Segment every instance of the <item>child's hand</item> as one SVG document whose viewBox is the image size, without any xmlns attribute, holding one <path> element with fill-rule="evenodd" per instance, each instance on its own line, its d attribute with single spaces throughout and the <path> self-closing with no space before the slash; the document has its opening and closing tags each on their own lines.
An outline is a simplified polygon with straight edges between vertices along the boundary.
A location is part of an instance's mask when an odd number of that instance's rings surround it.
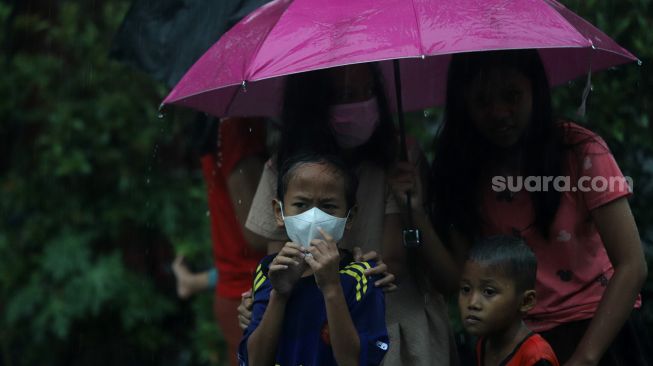
<svg viewBox="0 0 653 366">
<path fill-rule="evenodd" d="M 238 313 L 238 318 L 239 326 L 242 330 L 246 330 L 248 326 L 251 321 L 253 304 L 253 298 L 252 289 L 249 290 L 241 294 L 241 302 L 237 309 Z"/>
<path fill-rule="evenodd" d="M 306 262 L 303 260 L 305 256 L 300 245 L 292 242 L 287 242 L 271 263 L 269 267 L 268 275 L 273 288 L 281 295 L 289 295 L 298 279 L 299 279 L 306 268 Z"/>
<path fill-rule="evenodd" d="M 339 253 L 336 243 L 330 235 L 325 232 L 320 228 L 318 228 L 324 239 L 313 239 L 309 247 L 305 260 L 314 272 L 316 283 L 323 293 L 331 291 L 334 289 L 340 289 L 340 285 L 339 264 L 340 260 Z"/>
</svg>

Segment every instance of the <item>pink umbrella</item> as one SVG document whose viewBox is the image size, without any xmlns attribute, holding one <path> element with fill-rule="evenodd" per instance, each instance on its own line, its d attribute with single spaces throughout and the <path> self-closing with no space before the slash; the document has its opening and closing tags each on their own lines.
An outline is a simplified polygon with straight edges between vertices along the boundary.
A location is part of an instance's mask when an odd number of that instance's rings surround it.
<svg viewBox="0 0 653 366">
<path fill-rule="evenodd" d="M 379 61 L 386 78 L 388 101 L 396 100 L 392 60 L 399 60 L 401 76 L 401 99 L 406 110 L 413 110 L 441 104 L 444 99 L 446 75 L 450 54 L 464 52 L 513 49 L 538 49 L 553 86 L 592 72 L 638 59 L 596 28 L 554 0 L 276 0 L 254 11 L 230 30 L 196 62 L 165 99 L 162 105 L 172 104 L 190 107 L 216 116 L 237 115 L 278 115 L 280 111 L 284 75 L 356 63 Z"/>
</svg>

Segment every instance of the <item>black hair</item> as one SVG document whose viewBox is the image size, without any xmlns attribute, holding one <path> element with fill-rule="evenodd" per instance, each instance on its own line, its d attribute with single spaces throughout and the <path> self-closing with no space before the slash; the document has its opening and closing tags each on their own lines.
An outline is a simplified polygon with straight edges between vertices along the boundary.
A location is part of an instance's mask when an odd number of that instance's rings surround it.
<svg viewBox="0 0 653 366">
<path fill-rule="evenodd" d="M 497 235 L 485 238 L 480 240 L 473 245 L 468 254 L 468 261 L 478 263 L 494 270 L 500 271 L 509 278 L 514 281 L 517 292 L 523 292 L 535 288 L 537 267 L 537 261 L 536 256 L 524 240 L 518 237 Z"/>
<path fill-rule="evenodd" d="M 277 198 L 282 201 L 286 192 L 290 181 L 294 176 L 297 168 L 305 164 L 312 163 L 329 165 L 329 168 L 334 168 L 342 177 L 344 181 L 345 195 L 347 205 L 347 209 L 351 209 L 356 203 L 356 194 L 358 187 L 358 181 L 357 177 L 349 167 L 338 157 L 334 155 L 328 155 L 313 153 L 300 153 L 290 157 L 284 161 L 278 175 L 277 190 Z"/>
<path fill-rule="evenodd" d="M 280 143 L 277 155 L 277 169 L 281 171 L 281 166 L 287 158 L 299 152 L 310 152 L 342 156 L 342 152 L 337 143 L 329 122 L 330 116 L 330 107 L 336 103 L 337 91 L 331 81 L 330 68 L 291 75 L 286 78 L 282 116 L 283 124 Z M 352 166 L 362 161 L 373 161 L 387 168 L 395 159 L 396 151 L 395 131 L 387 100 L 381 74 L 376 63 L 368 63 L 372 73 L 373 83 L 373 91 L 379 107 L 379 124 L 368 141 L 357 149 L 352 156 L 358 161 L 347 161 Z"/>
<path fill-rule="evenodd" d="M 526 176 L 559 176 L 561 171 L 563 133 L 553 119 L 549 84 L 544 67 L 536 50 L 511 50 L 505 51 L 467 53 L 454 55 L 449 66 L 444 121 L 435 139 L 435 157 L 432 168 L 431 185 L 433 190 L 431 199 L 434 223 L 442 236 L 446 238 L 451 224 L 472 240 L 480 235 L 481 221 L 478 208 L 481 201 L 481 170 L 497 148 L 483 138 L 472 124 L 466 103 L 466 92 L 474 79 L 490 70 L 497 69 L 517 70 L 531 81 L 533 103 L 530 123 L 516 147 L 522 154 L 521 173 Z M 553 190 L 530 193 L 535 211 L 535 227 L 546 238 L 560 201 L 560 193 Z"/>
</svg>

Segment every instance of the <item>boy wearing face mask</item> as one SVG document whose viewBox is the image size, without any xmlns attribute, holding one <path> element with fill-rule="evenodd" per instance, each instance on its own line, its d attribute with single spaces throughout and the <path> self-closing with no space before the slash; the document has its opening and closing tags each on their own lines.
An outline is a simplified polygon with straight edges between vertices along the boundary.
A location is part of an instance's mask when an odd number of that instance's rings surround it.
<svg viewBox="0 0 653 366">
<path fill-rule="evenodd" d="M 369 262 L 354 262 L 351 253 L 339 250 L 337 244 L 351 224 L 355 211 L 356 178 L 341 161 L 334 157 L 302 154 L 289 159 L 284 164 L 279 175 L 278 192 L 274 207 L 277 224 L 285 229 L 291 242 L 286 243 L 279 253 L 263 259 L 257 269 L 253 285 L 254 301 L 252 320 L 243 337 L 239 351 L 240 365 L 379 365 L 388 347 L 388 339 L 385 323 L 385 308 L 382 290 L 374 286 L 374 278 L 367 277 L 362 273 L 376 264 Z"/>
</svg>

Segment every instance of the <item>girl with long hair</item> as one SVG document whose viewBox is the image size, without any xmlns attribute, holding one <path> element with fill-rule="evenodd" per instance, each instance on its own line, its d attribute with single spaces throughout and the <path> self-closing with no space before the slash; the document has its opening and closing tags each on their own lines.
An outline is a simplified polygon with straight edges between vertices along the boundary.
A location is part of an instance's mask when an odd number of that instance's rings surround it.
<svg viewBox="0 0 653 366">
<path fill-rule="evenodd" d="M 625 179 L 606 144 L 598 135 L 572 122 L 554 119 L 547 76 L 536 49 L 455 54 L 449 68 L 444 123 L 437 137 L 430 185 L 431 193 L 428 208 L 433 222 L 421 224 L 427 246 L 443 242 L 451 249 L 458 264 L 463 260 L 471 243 L 481 238 L 501 234 L 522 237 L 534 251 L 538 260 L 537 283 L 537 304 L 526 318 L 527 326 L 545 336 L 564 365 L 647 365 L 644 333 L 637 310 L 641 303 L 639 292 L 648 273 L 637 228 L 627 200 L 631 193 Z M 412 191 L 422 194 L 413 172 L 406 166 L 400 168 L 392 184 L 396 192 Z M 607 180 L 621 184 L 602 185 Z"/>
</svg>

